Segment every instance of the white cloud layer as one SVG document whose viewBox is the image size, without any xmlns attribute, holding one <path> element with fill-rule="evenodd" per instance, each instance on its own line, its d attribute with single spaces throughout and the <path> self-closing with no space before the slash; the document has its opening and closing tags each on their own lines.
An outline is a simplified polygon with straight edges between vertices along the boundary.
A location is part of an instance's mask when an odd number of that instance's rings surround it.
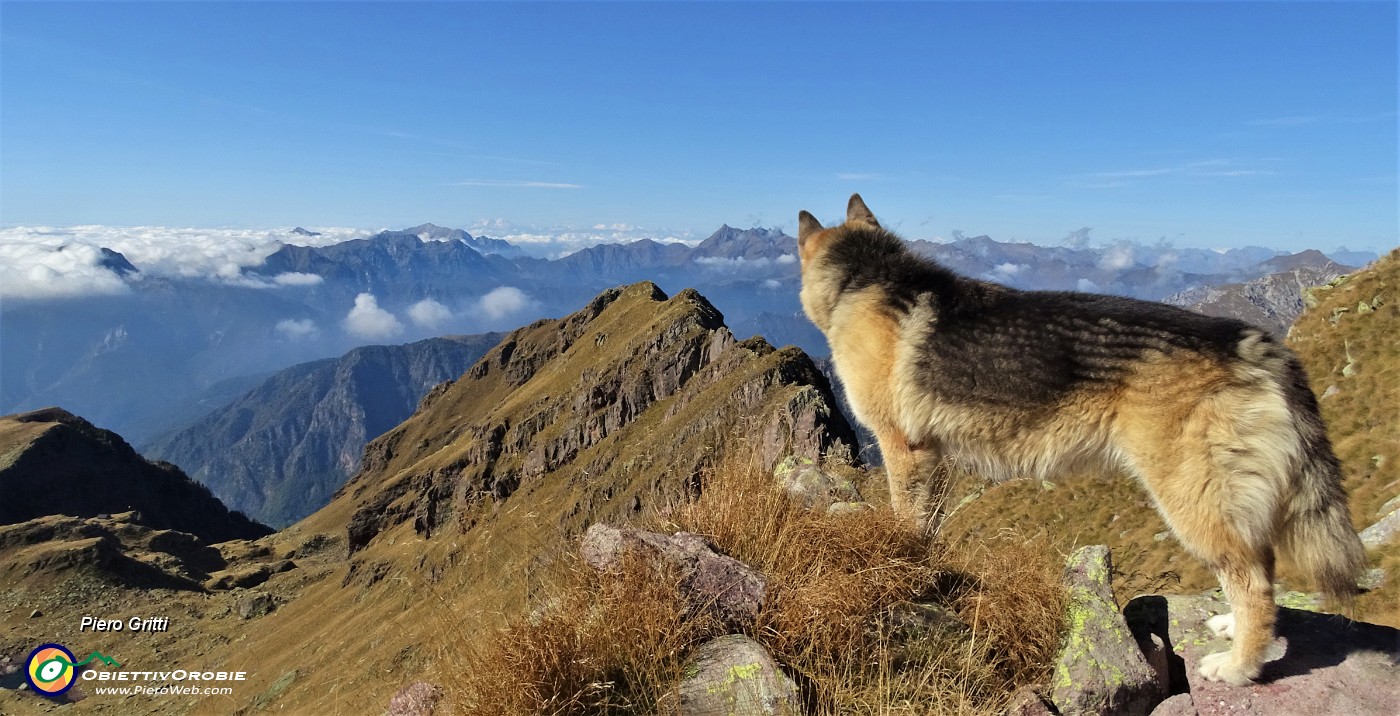
<svg viewBox="0 0 1400 716">
<path fill-rule="evenodd" d="M 275 284 L 283 286 L 309 286 L 323 283 L 324 279 L 320 275 L 296 272 L 288 272 L 275 275 L 272 280 Z"/>
<path fill-rule="evenodd" d="M 505 286 L 494 289 L 481 297 L 478 302 L 478 311 L 486 317 L 492 320 L 499 320 L 519 313 L 527 309 L 533 304 L 533 300 L 523 291 L 514 287 Z"/>
<path fill-rule="evenodd" d="M 282 337 L 289 340 L 296 340 L 314 336 L 320 332 L 312 319 L 287 319 L 278 322 L 273 329 Z"/>
<path fill-rule="evenodd" d="M 649 228 L 623 223 L 606 224 L 600 223 L 585 227 L 567 226 L 530 226 L 515 224 L 502 219 L 480 220 L 465 229 L 473 235 L 505 240 L 519 247 L 528 255 L 540 258 L 559 258 L 585 248 L 605 243 L 628 243 L 648 238 L 661 243 L 681 243 L 691 246 L 697 245 L 705 237 L 695 237 L 692 232 Z"/>
<path fill-rule="evenodd" d="M 379 307 L 376 297 L 369 293 L 361 293 L 356 297 L 354 306 L 343 320 L 342 325 L 347 332 L 357 337 L 370 340 L 383 340 L 397 335 L 403 331 L 403 325 L 393 314 Z"/>
<path fill-rule="evenodd" d="M 0 229 L 0 296 L 11 298 L 38 298 L 119 293 L 127 290 L 127 281 L 158 277 L 238 281 L 243 268 L 259 265 L 284 243 L 314 246 L 324 246 L 370 235 L 371 231 L 341 228 L 317 228 L 321 236 L 302 236 L 285 229 L 206 229 L 159 227 L 114 227 L 91 225 L 68 227 L 17 227 Z M 124 280 L 100 264 L 102 246 L 121 253 L 141 272 Z M 276 281 L 281 285 L 309 285 L 310 278 L 289 278 Z"/>
<path fill-rule="evenodd" d="M 99 247 L 87 245 L 67 245 L 57 242 L 0 236 L 0 298 L 57 298 L 88 295 L 108 295 L 124 293 L 129 290 L 127 283 L 115 273 L 101 265 L 102 257 Z"/>
<path fill-rule="evenodd" d="M 763 258 L 751 259 L 743 257 L 702 257 L 695 259 L 695 263 L 712 268 L 723 269 L 737 269 L 741 268 L 762 269 L 774 265 L 788 265 L 797 262 L 796 256 L 789 254 L 784 254 L 774 259 Z"/>
<path fill-rule="evenodd" d="M 425 328 L 438 329 L 452 319 L 452 313 L 446 306 L 432 299 L 425 299 L 410 306 L 407 312 L 410 319 L 417 325 Z"/>
</svg>

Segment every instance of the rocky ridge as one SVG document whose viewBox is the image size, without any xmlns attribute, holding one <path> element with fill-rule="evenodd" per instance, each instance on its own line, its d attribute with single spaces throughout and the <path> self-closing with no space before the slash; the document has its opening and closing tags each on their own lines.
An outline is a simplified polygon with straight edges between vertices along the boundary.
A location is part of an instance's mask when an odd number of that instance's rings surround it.
<svg viewBox="0 0 1400 716">
<path fill-rule="evenodd" d="M 411 521 L 414 532 L 425 537 L 455 521 L 464 528 L 479 520 L 481 507 L 502 504 L 519 491 L 551 491 L 565 483 L 578 490 L 576 500 L 557 521 L 578 526 L 611 513 L 634 512 L 661 493 L 692 485 L 718 453 L 712 447 L 742 426 L 748 450 L 766 467 L 791 450 L 851 458 L 852 430 L 834 409 L 829 384 L 806 356 L 796 349 L 776 350 L 760 340 L 738 342 L 723 325 L 722 316 L 697 292 L 686 290 L 669 299 L 652 283 L 605 291 L 580 311 L 559 321 L 542 321 L 512 333 L 457 381 L 443 384 L 426 396 L 417 414 L 367 447 L 362 471 L 345 489 L 358 505 L 348 527 L 351 550 L 358 551 L 390 527 Z M 651 436 L 640 445 L 634 440 L 640 430 Z"/>
</svg>

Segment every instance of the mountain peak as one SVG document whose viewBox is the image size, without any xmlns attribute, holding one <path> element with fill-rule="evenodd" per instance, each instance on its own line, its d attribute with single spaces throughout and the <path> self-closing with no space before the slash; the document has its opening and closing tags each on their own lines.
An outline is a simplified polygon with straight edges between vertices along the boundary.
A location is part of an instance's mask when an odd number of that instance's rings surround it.
<svg viewBox="0 0 1400 716">
<path fill-rule="evenodd" d="M 733 433 L 744 432 L 747 454 L 768 465 L 792 451 L 851 456 L 855 441 L 850 427 L 835 410 L 829 384 L 806 355 L 795 349 L 774 350 L 764 342 L 737 342 L 712 304 L 692 288 L 668 297 L 652 282 L 641 282 L 605 290 L 578 312 L 557 320 L 545 320 L 511 332 L 459 379 L 430 392 L 412 417 L 367 446 L 362 469 L 336 499 L 355 504 L 347 535 L 353 552 L 370 547 L 378 535 L 408 522 L 420 537 L 485 519 L 511 500 L 511 514 L 539 513 L 534 529 L 580 529 L 593 520 L 619 515 L 636 505 L 683 494 Z M 326 514 L 345 514 L 333 501 Z"/>
<path fill-rule="evenodd" d="M 97 427 L 63 408 L 51 407 L 0 418 L 0 453 L 8 456 L 0 468 L 0 524 L 12 524 L 51 515 L 93 516 L 137 510 L 144 525 L 156 529 L 174 529 L 194 534 L 210 542 L 256 538 L 271 533 L 270 529 L 228 509 L 201 486 L 169 463 L 154 463 L 143 458 L 117 434 Z"/>
</svg>

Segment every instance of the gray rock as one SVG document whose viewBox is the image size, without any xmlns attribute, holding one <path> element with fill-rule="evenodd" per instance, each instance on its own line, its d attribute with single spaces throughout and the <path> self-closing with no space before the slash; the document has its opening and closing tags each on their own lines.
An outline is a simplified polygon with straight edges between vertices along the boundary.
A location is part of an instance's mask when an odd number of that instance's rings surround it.
<svg viewBox="0 0 1400 716">
<path fill-rule="evenodd" d="M 404 686 L 392 696 L 385 716 L 433 716 L 439 703 L 443 696 L 443 690 L 439 686 L 426 682 L 420 681 Z"/>
<path fill-rule="evenodd" d="M 686 716 L 797 716 L 802 713 L 799 689 L 759 643 L 746 636 L 736 634 L 717 638 L 702 645 L 695 650 L 686 666 L 684 679 L 673 691 L 662 697 L 658 712 Z"/>
<path fill-rule="evenodd" d="M 1044 699 L 1029 686 L 1021 686 L 1014 692 L 1008 705 L 1002 713 L 1006 716 L 1054 716 L 1054 713 Z"/>
<path fill-rule="evenodd" d="M 1161 683 L 1113 600 L 1110 584 L 1110 553 L 1106 546 L 1091 546 L 1078 549 L 1067 562 L 1066 579 L 1069 590 L 1068 629 L 1064 646 L 1056 661 L 1050 698 L 1062 716 L 1120 716 L 1148 714 L 1166 695 L 1165 685 Z"/>
<path fill-rule="evenodd" d="M 1363 544 L 1369 549 L 1377 548 L 1392 541 L 1397 533 L 1400 532 L 1400 507 L 1396 507 L 1375 523 L 1363 530 L 1359 535 Z"/>
<path fill-rule="evenodd" d="M 1181 693 L 1170 697 L 1162 702 L 1151 712 L 1152 716 L 1199 716 L 1190 693 Z"/>
<path fill-rule="evenodd" d="M 239 617 L 246 620 L 266 615 L 275 610 L 280 603 L 278 599 L 272 595 L 264 592 L 255 592 L 237 599 L 235 606 L 235 610 Z"/>
<path fill-rule="evenodd" d="M 853 502 L 844 501 L 831 503 L 827 508 L 827 514 L 830 516 L 841 516 L 864 513 L 873 509 L 873 506 L 867 502 Z"/>
<path fill-rule="evenodd" d="M 862 496 L 851 481 L 830 474 L 820 469 L 812 459 L 798 456 L 789 456 L 780 462 L 774 469 L 774 476 L 781 488 L 790 496 L 809 508 L 826 508 L 835 503 L 862 502 Z"/>
<path fill-rule="evenodd" d="M 1280 609 L 1273 655 L 1254 684 L 1242 688 L 1205 680 L 1196 673 L 1202 656 L 1229 648 L 1229 641 L 1214 635 L 1205 623 L 1209 617 L 1228 611 L 1228 606 L 1214 590 L 1201 595 L 1142 596 L 1135 599 L 1124 609 L 1135 630 L 1146 630 L 1166 640 L 1173 676 L 1172 691 L 1188 691 L 1161 704 L 1153 716 L 1222 716 L 1226 714 L 1317 716 L 1344 714 L 1348 716 L 1392 716 L 1400 712 L 1400 629 L 1347 620 L 1343 617 L 1284 607 Z"/>
<path fill-rule="evenodd" d="M 678 586 L 692 611 L 712 614 L 733 628 L 752 624 L 765 599 L 767 583 L 764 576 L 738 560 L 714 552 L 699 535 L 682 532 L 671 536 L 641 530 L 598 523 L 591 526 L 585 533 L 580 549 L 584 561 L 598 571 L 605 573 L 621 570 L 627 555 L 634 555 L 659 570 L 672 569 L 679 579 Z"/>
<path fill-rule="evenodd" d="M 896 640 L 905 641 L 924 639 L 943 634 L 959 635 L 970 634 L 972 629 L 949 609 L 938 604 L 917 602 L 897 605 L 889 611 L 887 619 L 888 631 Z"/>
<path fill-rule="evenodd" d="M 1400 508 L 1400 495 L 1387 501 L 1377 512 L 1376 517 L 1383 517 Z"/>
</svg>

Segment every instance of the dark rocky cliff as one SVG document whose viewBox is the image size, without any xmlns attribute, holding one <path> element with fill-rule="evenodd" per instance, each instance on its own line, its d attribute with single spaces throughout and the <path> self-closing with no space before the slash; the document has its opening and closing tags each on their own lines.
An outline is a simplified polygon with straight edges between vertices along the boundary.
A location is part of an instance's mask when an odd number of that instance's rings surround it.
<svg viewBox="0 0 1400 716">
<path fill-rule="evenodd" d="M 0 524 L 11 524 L 52 515 L 86 517 L 136 510 L 141 524 L 154 529 L 171 529 L 193 534 L 209 542 L 256 538 L 272 533 L 271 529 L 227 508 L 203 486 L 195 482 L 171 464 L 146 460 L 121 438 L 59 408 L 48 408 L 0 418 Z"/>
</svg>

